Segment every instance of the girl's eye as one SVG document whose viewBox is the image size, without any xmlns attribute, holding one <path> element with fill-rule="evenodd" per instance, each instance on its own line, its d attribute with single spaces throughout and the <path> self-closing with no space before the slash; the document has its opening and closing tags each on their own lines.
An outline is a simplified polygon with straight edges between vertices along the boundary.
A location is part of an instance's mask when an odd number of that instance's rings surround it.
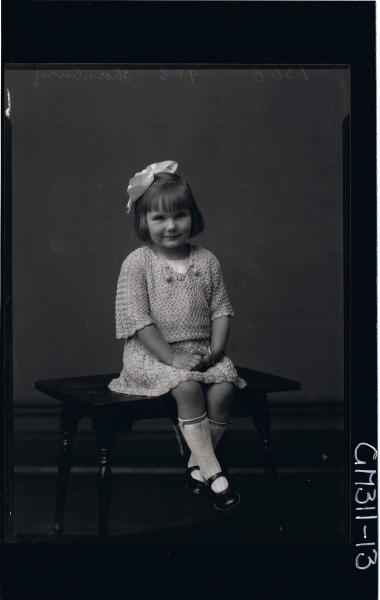
<svg viewBox="0 0 380 600">
<path fill-rule="evenodd" d="M 174 219 L 182 219 L 187 217 L 187 213 L 183 211 L 180 212 L 171 214 L 170 217 Z M 152 222 L 153 221 L 156 222 L 160 222 L 166 219 L 166 215 L 156 214 L 151 217 Z"/>
</svg>

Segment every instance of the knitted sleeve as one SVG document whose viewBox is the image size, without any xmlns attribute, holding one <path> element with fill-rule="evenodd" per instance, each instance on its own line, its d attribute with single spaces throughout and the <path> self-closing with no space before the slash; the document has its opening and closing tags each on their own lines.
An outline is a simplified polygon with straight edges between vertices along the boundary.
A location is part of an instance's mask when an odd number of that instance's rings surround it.
<svg viewBox="0 0 380 600">
<path fill-rule="evenodd" d="M 234 312 L 230 301 L 227 292 L 223 279 L 221 267 L 217 258 L 211 253 L 211 271 L 212 289 L 210 309 L 211 315 L 211 321 L 222 316 L 234 316 Z"/>
<path fill-rule="evenodd" d="M 131 337 L 140 329 L 154 322 L 150 315 L 145 270 L 144 257 L 141 252 L 135 251 L 126 258 L 122 265 L 117 285 L 116 302 L 116 336 L 118 339 Z"/>
</svg>

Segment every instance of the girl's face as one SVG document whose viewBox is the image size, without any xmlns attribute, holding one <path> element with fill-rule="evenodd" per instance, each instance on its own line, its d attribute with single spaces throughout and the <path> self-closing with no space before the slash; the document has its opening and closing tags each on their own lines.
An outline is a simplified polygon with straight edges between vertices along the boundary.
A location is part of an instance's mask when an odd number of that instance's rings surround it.
<svg viewBox="0 0 380 600">
<path fill-rule="evenodd" d="M 156 210 L 148 211 L 147 216 L 147 223 L 150 236 L 153 243 L 162 248 L 167 249 L 177 249 L 187 243 L 191 233 L 191 212 L 187 209 L 180 209 L 173 212 L 166 212 L 162 210 Z"/>
</svg>

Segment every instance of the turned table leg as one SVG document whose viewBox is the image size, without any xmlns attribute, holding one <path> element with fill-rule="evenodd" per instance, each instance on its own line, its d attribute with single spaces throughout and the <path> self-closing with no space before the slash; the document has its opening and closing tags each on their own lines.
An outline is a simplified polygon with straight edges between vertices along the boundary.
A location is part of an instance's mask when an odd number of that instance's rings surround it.
<svg viewBox="0 0 380 600">
<path fill-rule="evenodd" d="M 112 485 L 111 456 L 115 434 L 110 424 L 107 419 L 98 418 L 94 420 L 94 426 L 97 437 L 99 469 L 98 474 L 98 513 L 99 535 L 104 536 L 108 535 L 109 509 Z"/>
<path fill-rule="evenodd" d="M 55 515 L 53 529 L 53 534 L 58 536 L 63 534 L 65 509 L 67 490 L 70 476 L 72 451 L 72 439 L 82 415 L 81 410 L 70 405 L 64 405 L 62 409 L 61 420 L 61 428 L 62 436 L 58 469 L 57 489 Z"/>
<path fill-rule="evenodd" d="M 262 391 L 255 394 L 253 405 L 253 411 L 252 416 L 254 425 L 259 435 L 260 444 L 262 452 L 265 471 L 268 477 L 268 481 L 275 506 L 276 514 L 276 525 L 279 532 L 283 532 L 283 516 L 282 497 L 280 485 L 278 477 L 277 466 L 272 445 L 271 430 L 271 414 L 266 392 Z"/>
</svg>

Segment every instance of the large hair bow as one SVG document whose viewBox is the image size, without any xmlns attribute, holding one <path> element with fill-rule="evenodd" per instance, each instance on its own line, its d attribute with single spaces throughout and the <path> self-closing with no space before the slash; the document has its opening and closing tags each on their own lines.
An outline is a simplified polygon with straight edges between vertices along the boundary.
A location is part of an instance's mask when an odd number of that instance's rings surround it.
<svg viewBox="0 0 380 600">
<path fill-rule="evenodd" d="M 149 165 L 143 170 L 141 172 L 137 172 L 130 180 L 127 190 L 129 197 L 126 212 L 129 213 L 134 202 L 150 187 L 154 180 L 154 175 L 160 173 L 174 173 L 178 167 L 178 163 L 174 161 L 164 161 L 157 163 L 153 163 Z"/>
</svg>

